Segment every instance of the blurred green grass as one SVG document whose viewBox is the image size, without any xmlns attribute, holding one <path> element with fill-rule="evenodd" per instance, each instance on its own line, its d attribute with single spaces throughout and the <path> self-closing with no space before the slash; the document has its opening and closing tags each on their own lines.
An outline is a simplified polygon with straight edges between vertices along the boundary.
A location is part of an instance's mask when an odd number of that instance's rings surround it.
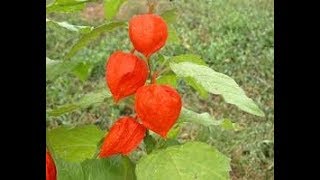
<svg viewBox="0 0 320 180">
<path fill-rule="evenodd" d="M 231 105 L 225 104 L 220 96 L 210 95 L 208 100 L 202 100 L 195 91 L 183 83 L 179 83 L 179 90 L 183 95 L 184 106 L 198 112 L 208 112 L 217 118 L 228 118 L 242 126 L 242 131 L 226 131 L 216 127 L 210 129 L 194 125 L 187 125 L 182 128 L 179 138 L 204 141 L 214 145 L 221 151 L 232 159 L 232 179 L 273 179 L 274 113 L 274 57 L 274 49 L 273 0 L 205 0 L 201 1 L 173 0 L 169 6 L 177 8 L 178 16 L 177 21 L 173 24 L 181 40 L 182 44 L 167 44 L 159 53 L 169 56 L 190 53 L 198 54 L 215 70 L 226 74 L 233 78 L 258 105 L 266 114 L 266 118 L 260 118 L 243 112 Z M 47 109 L 77 100 L 85 94 L 105 85 L 104 74 L 105 61 L 112 52 L 119 49 L 130 50 L 131 48 L 126 29 L 120 29 L 107 34 L 80 51 L 72 60 L 84 61 L 93 64 L 89 78 L 85 81 L 80 80 L 71 74 L 65 74 L 52 82 L 47 82 Z M 67 114 L 60 117 L 47 117 L 47 126 L 52 128 L 62 124 L 76 124 L 95 123 L 104 128 L 109 127 L 119 116 L 132 113 L 129 99 L 115 106 L 111 99 L 99 106 L 95 106 Z M 48 26 L 46 36 L 47 40 L 46 47 L 47 57 L 56 60 L 60 60 L 79 36 L 61 28 Z M 101 21 L 82 18 L 81 14 L 70 14 L 66 15 L 50 14 L 49 17 L 56 20 L 67 21 L 72 24 L 83 25 L 98 25 Z M 119 13 L 118 18 L 126 15 Z"/>
</svg>

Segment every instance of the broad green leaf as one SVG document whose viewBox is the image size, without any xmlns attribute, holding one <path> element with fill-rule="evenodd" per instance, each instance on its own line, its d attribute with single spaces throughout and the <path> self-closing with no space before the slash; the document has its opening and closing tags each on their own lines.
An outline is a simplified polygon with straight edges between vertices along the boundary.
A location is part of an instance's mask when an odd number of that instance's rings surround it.
<svg viewBox="0 0 320 180">
<path fill-rule="evenodd" d="M 198 83 L 193 79 L 195 78 L 189 77 L 184 77 L 186 78 L 182 78 L 186 81 L 186 83 L 195 89 L 203 99 L 208 99 L 209 95 L 208 93 L 202 85 Z"/>
<path fill-rule="evenodd" d="M 177 76 L 174 74 L 165 74 L 167 75 L 163 75 L 157 78 L 157 84 L 162 84 L 169 85 L 176 88 L 177 86 Z"/>
<path fill-rule="evenodd" d="M 220 124 L 222 123 L 219 121 L 215 120 L 215 118 L 209 115 L 210 114 L 206 112 L 204 113 L 197 113 L 193 111 L 187 109 L 183 107 L 180 114 L 179 118 L 178 123 L 182 123 L 186 122 L 198 124 L 205 126 L 221 125 Z"/>
<path fill-rule="evenodd" d="M 73 70 L 73 74 L 78 77 L 81 81 L 83 81 L 87 80 L 94 66 L 92 63 L 88 62 L 82 62 L 78 64 Z"/>
<path fill-rule="evenodd" d="M 192 123 L 202 125 L 205 127 L 214 126 L 219 126 L 226 130 L 235 130 L 235 131 L 239 130 L 239 128 L 238 124 L 234 123 L 229 119 L 217 120 L 212 116 L 208 115 L 210 114 L 206 112 L 204 113 L 197 113 L 183 107 L 181 111 L 181 113 L 178 120 L 178 123 Z"/>
<path fill-rule="evenodd" d="M 190 62 L 200 65 L 206 65 L 205 61 L 203 60 L 202 60 L 201 56 L 193 54 L 185 54 L 181 55 L 175 56 L 169 59 L 169 62 L 179 63 L 182 62 Z"/>
<path fill-rule="evenodd" d="M 55 158 L 55 162 L 57 170 L 57 179 L 60 180 L 87 180 L 84 175 L 84 173 L 81 165 L 80 162 L 67 162 L 60 158 Z"/>
<path fill-rule="evenodd" d="M 81 163 L 83 171 L 84 171 L 85 179 L 88 180 L 108 180 L 106 179 L 115 180 L 134 180 L 136 179 L 135 172 L 135 166 L 131 160 L 127 157 L 118 155 L 119 156 L 113 156 L 109 158 L 84 160 L 86 161 Z"/>
<path fill-rule="evenodd" d="M 152 179 L 163 180 L 192 180 L 196 179 L 203 180 L 209 179 L 218 180 L 225 180 L 229 179 L 229 171 L 231 170 L 230 163 L 230 159 L 221 153 L 215 148 L 207 144 L 199 142 L 188 142 L 187 144 L 181 145 L 172 146 L 165 149 L 154 151 L 150 154 L 141 158 L 138 163 L 136 167 L 136 171 L 137 179 L 142 180 L 149 180 L 151 176 Z"/>
<path fill-rule="evenodd" d="M 93 27 L 87 26 L 81 26 L 69 24 L 69 23 L 65 21 L 61 22 L 53 21 L 55 20 L 46 19 L 46 23 L 55 25 L 56 26 L 64 28 L 71 31 L 85 33 L 90 31 Z"/>
<path fill-rule="evenodd" d="M 167 43 L 180 44 L 181 42 L 179 36 L 177 34 L 176 30 L 172 27 L 170 25 L 168 32 L 168 38 Z"/>
<path fill-rule="evenodd" d="M 255 104 L 253 100 L 247 97 L 245 93 L 234 80 L 225 74 L 219 73 L 208 67 L 188 62 L 183 62 L 181 63 L 170 63 L 171 69 L 180 77 L 190 77 L 194 78 L 196 82 L 203 86 L 208 92 L 215 94 L 221 95 L 227 103 L 234 104 L 242 110 L 251 114 L 259 116 L 264 117 L 264 112 Z"/>
<path fill-rule="evenodd" d="M 170 62 L 178 63 L 182 62 L 190 62 L 201 65 L 206 65 L 205 61 L 201 59 L 202 58 L 198 55 L 192 54 L 186 54 L 170 57 L 168 57 L 160 54 L 157 56 L 159 56 L 156 62 L 160 68 L 165 68 L 169 66 L 169 63 L 166 62 Z"/>
<path fill-rule="evenodd" d="M 167 24 L 171 24 L 175 22 L 177 17 L 177 12 L 176 14 L 177 9 L 174 8 L 174 9 L 169 10 L 164 12 L 161 14 L 162 18 L 166 21 Z"/>
<path fill-rule="evenodd" d="M 172 146 L 180 145 L 179 141 L 176 139 L 166 139 L 160 138 L 158 142 L 157 141 L 156 149 L 164 149 L 169 147 Z"/>
<path fill-rule="evenodd" d="M 59 116 L 63 114 L 71 112 L 78 109 L 86 108 L 94 104 L 103 102 L 105 98 L 107 98 L 111 97 L 111 96 L 110 92 L 105 89 L 89 93 L 84 96 L 77 102 L 76 102 L 69 104 L 63 105 L 55 109 L 49 110 L 48 113 L 49 116 Z"/>
<path fill-rule="evenodd" d="M 105 24 L 97 27 L 93 29 L 88 33 L 84 34 L 72 47 L 69 52 L 65 55 L 65 59 L 69 59 L 77 53 L 80 49 L 84 47 L 92 41 L 96 39 L 100 35 L 103 33 L 108 32 L 115 29 L 115 28 L 120 27 L 126 25 L 126 23 L 124 22 L 110 22 L 112 23 Z"/>
<path fill-rule="evenodd" d="M 55 159 L 57 170 L 58 180 L 101 180 L 105 179 L 120 180 L 132 180 L 136 179 L 134 170 L 135 166 L 128 157 L 122 156 L 113 156 L 109 158 L 99 159 L 89 159 L 84 161 L 80 163 L 68 162 L 65 161 L 60 158 Z"/>
<path fill-rule="evenodd" d="M 47 13 L 50 12 L 70 13 L 82 10 L 85 6 L 86 3 L 91 1 L 93 0 L 55 0 L 54 2 L 48 5 L 47 4 L 46 11 Z"/>
<path fill-rule="evenodd" d="M 48 131 L 47 136 L 48 143 L 52 150 L 53 150 L 54 154 L 66 161 L 71 162 L 79 162 L 84 160 L 88 158 L 92 158 L 97 148 L 97 144 L 104 135 L 105 134 L 94 125 L 83 125 L 81 126 L 71 127 L 67 127 L 63 126 Z"/>
<path fill-rule="evenodd" d="M 114 18 L 118 11 L 121 5 L 126 1 L 128 0 L 104 0 L 104 10 L 105 18 L 108 20 L 110 20 Z"/>
</svg>

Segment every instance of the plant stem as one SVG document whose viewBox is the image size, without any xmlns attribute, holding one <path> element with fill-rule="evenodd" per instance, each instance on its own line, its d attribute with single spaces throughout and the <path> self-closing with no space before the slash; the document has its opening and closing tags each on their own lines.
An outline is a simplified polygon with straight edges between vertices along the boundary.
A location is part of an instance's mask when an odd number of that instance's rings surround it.
<svg viewBox="0 0 320 180">
<path fill-rule="evenodd" d="M 149 14 L 152 14 L 154 11 L 156 5 L 156 1 L 154 0 L 148 0 L 147 4 L 149 8 L 148 11 Z"/>
<path fill-rule="evenodd" d="M 164 68 L 162 69 L 160 70 L 162 71 L 159 71 L 158 75 L 160 75 L 169 70 L 171 69 L 169 68 Z"/>
<path fill-rule="evenodd" d="M 98 154 L 99 156 L 99 150 L 97 150 L 93 156 L 92 159 L 99 159 Z"/>
<path fill-rule="evenodd" d="M 149 70 L 148 80 L 149 78 L 150 80 L 151 81 L 152 81 L 151 77 L 152 79 L 152 70 L 150 60 L 150 56 L 148 56 L 147 59 L 147 63 Z"/>
<path fill-rule="evenodd" d="M 130 53 L 134 54 L 135 50 L 134 46 L 130 51 Z"/>
<path fill-rule="evenodd" d="M 156 78 L 158 77 L 159 73 L 160 72 L 156 71 L 152 74 L 151 80 L 151 84 L 155 84 L 156 82 Z"/>
</svg>

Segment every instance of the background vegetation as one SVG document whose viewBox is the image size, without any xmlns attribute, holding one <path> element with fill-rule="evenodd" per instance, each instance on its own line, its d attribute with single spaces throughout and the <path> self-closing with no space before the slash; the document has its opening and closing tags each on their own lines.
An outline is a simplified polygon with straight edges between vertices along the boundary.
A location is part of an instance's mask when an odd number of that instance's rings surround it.
<svg viewBox="0 0 320 180">
<path fill-rule="evenodd" d="M 185 107 L 197 112 L 208 112 L 217 119 L 226 118 L 237 124 L 236 132 L 213 127 L 208 129 L 198 125 L 186 124 L 179 132 L 180 141 L 191 140 L 198 140 L 212 144 L 221 152 L 231 157 L 231 179 L 273 179 L 274 137 L 274 102 L 273 98 L 274 82 L 274 51 L 273 0 L 203 0 L 199 1 L 177 0 L 170 1 L 161 0 L 158 11 L 162 12 L 169 9 L 176 8 L 177 18 L 172 25 L 176 31 L 176 36 L 159 52 L 165 56 L 172 56 L 182 54 L 191 53 L 200 55 L 210 67 L 218 72 L 224 73 L 233 78 L 267 115 L 264 119 L 238 110 L 236 107 L 223 102 L 221 97 L 210 94 L 206 100 L 183 82 L 178 82 L 178 90 L 183 93 L 183 102 Z M 99 37 L 98 39 L 79 51 L 72 59 L 72 63 L 53 80 L 47 80 L 47 110 L 78 100 L 86 94 L 95 90 L 105 87 L 104 77 L 106 60 L 113 51 L 117 49 L 131 50 L 131 46 L 126 29 L 121 28 Z M 47 117 L 47 128 L 53 128 L 63 124 L 95 124 L 106 130 L 119 116 L 132 113 L 132 109 L 123 102 L 115 106 L 110 98 L 106 101 L 97 106 L 93 106 L 57 117 Z M 81 32 L 77 34 L 57 26 L 49 25 L 46 30 L 46 55 L 52 60 L 60 60 L 70 49 L 75 41 L 80 37 Z M 98 2 L 88 4 L 86 8 L 79 13 L 62 14 L 50 13 L 48 17 L 60 22 L 67 21 L 71 24 L 94 26 L 99 25 L 103 21 L 104 13 L 102 4 Z M 134 0 L 129 0 L 120 10 L 116 17 L 120 20 L 126 20 L 133 14 L 145 12 L 144 1 Z M 134 159 L 139 157 L 139 149 L 130 157 Z"/>
</svg>

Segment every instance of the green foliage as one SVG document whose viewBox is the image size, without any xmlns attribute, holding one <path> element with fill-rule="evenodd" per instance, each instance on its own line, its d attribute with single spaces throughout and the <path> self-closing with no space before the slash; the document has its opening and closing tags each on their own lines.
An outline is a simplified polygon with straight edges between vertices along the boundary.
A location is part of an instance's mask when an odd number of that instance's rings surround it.
<svg viewBox="0 0 320 180">
<path fill-rule="evenodd" d="M 201 65 L 206 65 L 205 61 L 203 60 L 202 60 L 201 56 L 193 54 L 185 54 L 176 56 L 170 58 L 169 62 L 179 63 L 182 62 L 189 62 Z"/>
<path fill-rule="evenodd" d="M 87 26 L 83 26 L 73 25 L 65 21 L 61 22 L 58 22 L 47 18 L 46 21 L 47 25 L 54 25 L 58 27 L 60 27 L 66 29 L 70 31 L 76 32 L 85 33 L 89 32 L 92 28 L 93 27 Z"/>
<path fill-rule="evenodd" d="M 82 180 L 95 179 L 99 180 L 100 179 L 129 180 L 135 180 L 136 178 L 134 170 L 135 166 L 128 157 L 120 156 L 113 156 L 113 157 L 101 159 L 90 159 L 84 161 L 80 163 L 73 163 L 67 162 L 61 159 L 56 159 L 56 163 L 58 174 L 58 180 Z"/>
<path fill-rule="evenodd" d="M 106 0 L 102 1 L 104 2 L 104 10 L 105 18 L 108 20 L 110 20 L 114 18 L 118 11 L 120 7 L 123 3 L 127 1 L 128 0 Z"/>
<path fill-rule="evenodd" d="M 167 43 L 177 44 L 181 44 L 181 42 L 180 38 L 177 33 L 175 29 L 173 28 L 175 27 L 169 26 L 168 35 Z"/>
<path fill-rule="evenodd" d="M 156 141 L 152 136 L 148 134 L 144 139 L 144 142 L 147 154 L 151 153 L 155 147 L 157 142 Z"/>
<path fill-rule="evenodd" d="M 162 76 L 158 77 L 156 81 L 157 81 L 157 84 L 160 84 L 169 85 L 176 88 L 177 86 L 177 76 L 175 74 L 169 73 L 171 74 L 160 75 Z"/>
<path fill-rule="evenodd" d="M 73 71 L 71 70 L 77 71 L 77 65 L 79 69 L 79 67 L 83 62 L 78 60 L 74 61 L 68 61 L 52 60 L 48 58 L 46 58 L 46 81 L 53 81 L 60 77 L 69 73 Z M 77 75 L 82 74 L 78 72 L 79 73 L 73 73 L 79 77 L 81 77 Z"/>
<path fill-rule="evenodd" d="M 233 123 L 230 119 L 223 119 L 221 124 L 221 128 L 222 127 L 226 130 L 237 130 L 238 128 L 237 124 Z"/>
<path fill-rule="evenodd" d="M 244 91 L 240 88 L 234 80 L 225 74 L 219 73 L 205 66 L 199 65 L 193 63 L 185 62 L 180 63 L 170 63 L 171 68 L 178 76 L 183 77 L 192 77 L 200 84 L 210 93 L 222 95 L 226 102 L 237 106 L 244 111 L 259 116 L 264 116 L 264 114 L 255 103 L 251 99 L 246 96 Z"/>
<path fill-rule="evenodd" d="M 194 78 L 190 77 L 184 77 L 183 80 L 184 78 L 185 82 L 197 91 L 202 99 L 208 99 L 209 95 L 205 88 L 200 84 L 198 83 L 197 82 Z"/>
<path fill-rule="evenodd" d="M 84 171 L 84 175 L 87 179 L 91 179 L 96 180 L 101 179 L 124 180 L 122 179 L 129 180 L 135 180 L 136 178 L 134 170 L 135 166 L 128 157 L 120 156 L 114 156 L 110 158 L 98 159 L 93 159 L 87 160 L 82 163 L 81 164 Z"/>
<path fill-rule="evenodd" d="M 105 98 L 107 98 L 111 97 L 111 96 L 110 92 L 104 89 L 98 91 L 89 93 L 84 96 L 77 102 L 73 102 L 75 103 L 68 104 L 58 107 L 58 108 L 47 111 L 47 114 L 50 116 L 59 116 L 63 114 L 71 112 L 75 110 L 80 109 L 86 108 L 94 104 L 101 103 L 103 102 Z"/>
<path fill-rule="evenodd" d="M 167 24 L 171 24 L 175 22 L 177 18 L 177 12 L 176 14 L 177 9 L 171 9 L 167 11 L 166 11 L 161 14 L 161 17 L 165 20 Z"/>
<path fill-rule="evenodd" d="M 177 122 L 170 130 L 167 135 L 168 140 L 169 139 L 174 139 L 172 140 L 177 139 L 178 136 L 180 131 L 181 131 L 181 130 L 180 126 Z"/>
<path fill-rule="evenodd" d="M 206 126 L 220 125 L 220 122 L 216 120 L 214 120 L 216 119 L 208 114 L 210 113 L 199 113 L 201 114 L 192 111 L 185 108 L 182 108 L 182 110 L 179 118 L 178 123 L 183 123 L 185 122 L 194 123 Z"/>
<path fill-rule="evenodd" d="M 82 167 L 80 162 L 68 162 L 60 158 L 55 158 L 55 162 L 57 170 L 57 179 L 60 180 L 86 180 L 84 174 Z"/>
<path fill-rule="evenodd" d="M 229 171 L 231 170 L 230 163 L 230 159 L 221 153 L 213 147 L 204 143 L 196 142 L 190 142 L 183 145 L 173 146 L 169 147 L 165 149 L 159 150 L 153 152 L 149 155 L 142 158 L 138 163 L 136 169 L 137 179 L 141 180 L 153 178 L 153 179 L 164 180 L 181 180 L 204 179 L 218 179 L 224 180 L 229 179 Z"/>
<path fill-rule="evenodd" d="M 48 5 L 47 5 L 46 9 L 47 13 L 52 12 L 69 13 L 70 13 L 82 10 L 85 6 L 86 3 L 91 1 L 93 0 L 55 0 L 54 2 Z"/>
<path fill-rule="evenodd" d="M 96 151 L 97 144 L 104 135 L 105 134 L 94 125 L 84 125 L 86 126 L 68 127 L 61 127 L 50 130 L 47 134 L 47 142 L 50 148 L 54 153 L 57 156 L 68 162 L 80 162 L 84 160 L 92 157 Z"/>
<path fill-rule="evenodd" d="M 182 54 L 184 55 L 180 55 L 172 57 L 167 61 L 172 62 L 178 63 L 183 62 L 190 62 L 201 65 L 206 65 L 205 61 L 203 61 L 201 57 L 199 55 L 191 54 Z M 194 78 L 190 77 L 179 77 L 181 78 L 189 85 L 198 92 L 201 98 L 203 99 L 207 99 L 209 95 L 205 89 L 202 85 L 196 82 Z"/>
<path fill-rule="evenodd" d="M 177 123 L 191 123 L 200 125 L 211 128 L 213 126 L 220 126 L 222 129 L 227 130 L 231 130 L 236 131 L 240 129 L 238 124 L 234 123 L 229 119 L 216 120 L 213 116 L 210 116 L 210 114 L 206 112 L 202 113 L 197 113 L 183 107 Z"/>
<path fill-rule="evenodd" d="M 84 81 L 88 79 L 89 75 L 90 75 L 93 68 L 94 64 L 90 62 L 82 62 L 76 65 L 76 66 L 73 70 L 73 74 L 79 78 L 80 80 Z"/>
<path fill-rule="evenodd" d="M 112 23 L 104 24 L 93 29 L 89 32 L 83 35 L 72 47 L 69 52 L 65 55 L 65 59 L 68 59 L 75 55 L 80 49 L 84 47 L 89 43 L 94 40 L 100 35 L 103 33 L 111 31 L 118 27 L 120 27 L 126 25 L 126 23 L 122 22 L 110 22 Z"/>
</svg>

